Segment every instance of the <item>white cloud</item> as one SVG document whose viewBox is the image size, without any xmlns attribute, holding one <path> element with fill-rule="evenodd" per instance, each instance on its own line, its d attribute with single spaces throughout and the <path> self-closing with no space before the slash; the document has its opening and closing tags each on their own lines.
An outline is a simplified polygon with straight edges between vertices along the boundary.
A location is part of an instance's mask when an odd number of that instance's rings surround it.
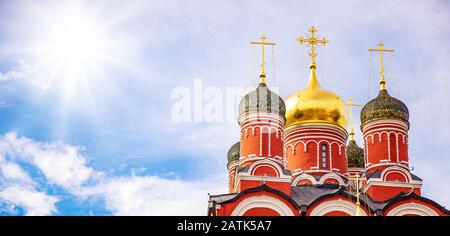
<svg viewBox="0 0 450 236">
<path fill-rule="evenodd" d="M 23 61 L 18 61 L 14 68 L 6 72 L 2 73 L 0 71 L 0 81 L 5 81 L 15 79 L 20 79 L 24 78 L 30 68 L 30 66 L 27 62 Z"/>
<path fill-rule="evenodd" d="M 6 133 L 0 143 L 2 147 L 2 152 L 10 153 L 15 157 L 22 159 L 35 165 L 47 178 L 51 182 L 59 185 L 65 188 L 71 189 L 79 187 L 84 182 L 91 177 L 94 170 L 86 165 L 86 158 L 81 154 L 78 147 L 67 145 L 60 142 L 46 143 L 37 142 L 23 137 L 19 138 L 17 137 L 16 133 Z"/>
<path fill-rule="evenodd" d="M 87 188 L 84 194 L 93 195 L 99 194 L 105 199 L 106 207 L 109 210 L 115 215 L 205 215 L 207 207 L 207 195 L 208 191 L 218 191 L 216 193 L 225 191 L 225 183 L 221 183 L 213 180 L 209 182 L 190 182 L 179 180 L 173 180 L 163 179 L 156 176 L 132 176 L 130 177 L 116 177 L 108 179 L 104 182 L 91 188 Z"/>
<path fill-rule="evenodd" d="M 4 189 L 0 191 L 0 200 L 5 200 L 11 203 L 24 207 L 26 211 L 26 215 L 32 216 L 33 215 L 49 215 L 57 212 L 55 204 L 59 199 L 56 197 L 47 195 L 46 193 L 36 191 L 32 189 L 28 189 L 21 186 L 12 186 Z"/>
<path fill-rule="evenodd" d="M 18 181 L 22 183 L 32 183 L 31 177 L 21 168 L 18 164 L 10 162 L 2 161 L 2 157 L 0 157 L 0 172 L 4 178 L 5 178 L 11 181 Z"/>
<path fill-rule="evenodd" d="M 1 163 L 3 175 L 9 178 L 20 179 L 21 181 L 5 186 L 0 185 L 0 199 L 25 207 L 27 215 L 44 215 L 56 213 L 55 204 L 58 198 L 36 190 L 25 183 L 30 178 L 19 165 L 13 162 L 19 160 L 28 162 L 42 172 L 49 182 L 65 189 L 76 198 L 102 198 L 105 202 L 107 210 L 116 215 L 205 215 L 207 207 L 207 192 L 220 193 L 226 191 L 226 182 L 223 174 L 206 182 L 164 179 L 157 176 L 135 176 L 137 175 L 111 177 L 88 166 L 86 157 L 80 152 L 80 148 L 59 142 L 48 143 L 38 142 L 22 137 L 17 137 L 16 133 L 12 132 L 4 135 L 0 140 L 0 152 L 9 158 L 8 163 L 5 157 Z"/>
</svg>

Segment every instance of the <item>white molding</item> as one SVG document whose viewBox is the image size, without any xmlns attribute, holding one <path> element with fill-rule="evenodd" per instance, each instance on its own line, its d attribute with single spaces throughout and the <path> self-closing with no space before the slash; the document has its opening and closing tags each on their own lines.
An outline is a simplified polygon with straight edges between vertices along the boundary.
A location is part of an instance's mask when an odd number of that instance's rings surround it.
<svg viewBox="0 0 450 236">
<path fill-rule="evenodd" d="M 424 205 L 415 203 L 405 203 L 394 208 L 387 213 L 386 216 L 400 216 L 408 214 L 412 214 L 422 216 L 439 216 L 439 214 L 437 213 L 432 209 Z"/>
<path fill-rule="evenodd" d="M 304 179 L 311 181 L 311 182 L 313 185 L 317 184 L 317 180 L 311 175 L 304 173 L 301 174 L 295 177 L 291 183 L 291 186 L 297 186 L 298 184 L 301 180 L 306 180 Z"/>
<path fill-rule="evenodd" d="M 240 173 L 239 176 L 239 180 L 257 181 L 262 182 L 275 182 L 290 183 L 292 179 L 291 177 L 282 177 L 264 176 L 253 176 Z"/>
<path fill-rule="evenodd" d="M 366 123 L 362 128 L 362 132 L 364 133 L 369 129 L 380 126 L 381 127 L 385 127 L 386 125 L 390 125 L 395 126 L 399 128 L 401 128 L 405 130 L 408 130 L 408 126 L 406 122 L 394 119 L 386 119 L 382 120 L 377 120 Z"/>
<path fill-rule="evenodd" d="M 292 125 L 286 128 L 285 131 L 287 133 L 294 132 L 301 129 L 316 128 L 318 129 L 323 128 L 333 129 L 338 131 L 345 136 L 348 136 L 348 134 L 347 130 L 337 125 L 319 122 L 311 122 L 309 123 L 304 123 Z"/>
<path fill-rule="evenodd" d="M 281 167 L 278 163 L 278 161 L 267 158 L 253 162 L 249 167 L 248 172 L 243 172 L 239 173 L 239 178 L 243 180 L 253 180 L 258 181 L 263 180 L 261 181 L 282 182 L 288 182 L 285 180 L 287 180 L 291 181 L 292 177 L 291 175 L 285 175 Z M 278 175 L 279 176 L 257 176 L 253 175 L 254 173 L 261 165 L 264 166 L 273 168 Z"/>
<path fill-rule="evenodd" d="M 325 181 L 325 180 L 330 178 L 332 179 L 336 179 L 340 185 L 344 186 L 345 184 L 341 176 L 337 175 L 335 172 L 332 172 L 328 173 L 322 176 L 321 177 L 319 181 L 319 184 L 323 185 Z"/>
<path fill-rule="evenodd" d="M 373 164 L 369 162 L 364 166 L 369 167 L 371 167 L 366 169 L 370 169 L 375 167 L 386 166 L 397 166 L 407 169 L 409 169 L 408 166 L 398 163 L 385 163 Z"/>
<path fill-rule="evenodd" d="M 420 188 L 422 185 L 422 181 L 415 181 L 408 183 L 402 182 L 384 181 L 380 179 L 370 179 L 369 181 L 368 179 L 366 186 L 364 187 L 363 192 L 367 192 L 368 189 L 372 186 L 380 186 L 391 187 L 410 188 Z"/>
<path fill-rule="evenodd" d="M 311 211 L 310 216 L 322 216 L 330 212 L 337 211 L 343 212 L 352 216 L 356 216 L 356 209 L 358 206 L 354 203 L 340 199 L 338 200 L 326 201 L 318 205 Z M 362 208 L 360 212 L 362 216 L 367 216 L 367 214 Z"/>
<path fill-rule="evenodd" d="M 271 157 L 263 157 L 257 156 L 253 154 L 252 154 L 251 158 L 250 155 L 247 157 L 242 156 L 239 160 L 240 160 L 240 165 L 246 162 L 254 161 L 265 160 L 269 160 L 278 163 L 282 165 L 284 165 L 284 159 L 282 159 Z"/>
<path fill-rule="evenodd" d="M 243 201 L 242 201 L 236 206 L 231 214 L 231 216 L 242 216 L 248 211 L 254 208 L 267 208 L 275 211 L 282 216 L 294 216 L 294 214 L 290 208 L 284 203 L 278 199 L 273 197 L 267 196 L 255 196 L 244 199 Z"/>
<path fill-rule="evenodd" d="M 379 177 L 383 180 L 385 180 L 386 173 L 387 174 L 392 171 L 395 171 L 403 173 L 405 175 L 406 179 L 408 182 L 412 182 L 413 180 L 411 175 L 408 169 L 406 169 L 395 165 L 390 167 L 389 167 L 385 169 L 381 172 L 381 177 Z"/>
</svg>

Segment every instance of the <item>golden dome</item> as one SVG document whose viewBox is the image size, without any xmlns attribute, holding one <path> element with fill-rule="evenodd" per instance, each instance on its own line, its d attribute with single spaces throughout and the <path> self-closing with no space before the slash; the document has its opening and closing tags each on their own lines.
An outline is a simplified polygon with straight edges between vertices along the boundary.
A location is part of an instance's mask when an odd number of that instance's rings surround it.
<svg viewBox="0 0 450 236">
<path fill-rule="evenodd" d="M 315 69 L 316 71 L 316 66 L 314 62 L 310 65 L 311 71 L 310 77 L 306 88 L 291 95 L 286 100 L 286 127 L 298 124 L 316 122 L 334 124 L 346 129 L 346 119 L 345 114 L 346 104 L 339 96 L 329 91 L 322 89 L 317 79 Z"/>
</svg>

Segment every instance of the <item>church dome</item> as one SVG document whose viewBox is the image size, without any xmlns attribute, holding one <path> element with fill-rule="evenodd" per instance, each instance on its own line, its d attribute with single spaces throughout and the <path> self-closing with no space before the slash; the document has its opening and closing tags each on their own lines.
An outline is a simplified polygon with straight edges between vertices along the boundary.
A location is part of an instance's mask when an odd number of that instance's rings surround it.
<svg viewBox="0 0 450 236">
<path fill-rule="evenodd" d="M 364 168 L 364 149 L 359 147 L 356 143 L 355 140 L 350 140 L 348 145 L 346 149 L 348 161 L 348 167 L 351 167 Z"/>
<path fill-rule="evenodd" d="M 239 160 L 240 156 L 240 142 L 236 142 L 229 150 L 227 156 L 228 162 L 236 161 Z"/>
<path fill-rule="evenodd" d="M 239 115 L 249 112 L 258 112 L 277 113 L 284 117 L 286 111 L 286 107 L 284 101 L 280 96 L 268 89 L 266 83 L 259 83 L 258 87 L 253 91 L 244 96 L 244 98 L 240 101 L 239 108 Z"/>
<path fill-rule="evenodd" d="M 389 95 L 386 89 L 381 89 L 377 97 L 373 99 L 366 104 L 361 111 L 361 126 L 368 122 L 373 120 L 384 119 L 397 119 L 402 120 L 408 123 L 409 116 L 409 112 L 407 106 L 401 101 Z"/>
<path fill-rule="evenodd" d="M 297 124 L 314 122 L 334 124 L 346 129 L 346 119 L 345 114 L 346 104 L 339 96 L 332 92 L 326 90 L 321 87 L 316 77 L 315 71 L 316 67 L 315 63 L 310 65 L 311 73 L 307 87 L 289 96 L 286 100 L 286 127 L 288 127 Z"/>
</svg>

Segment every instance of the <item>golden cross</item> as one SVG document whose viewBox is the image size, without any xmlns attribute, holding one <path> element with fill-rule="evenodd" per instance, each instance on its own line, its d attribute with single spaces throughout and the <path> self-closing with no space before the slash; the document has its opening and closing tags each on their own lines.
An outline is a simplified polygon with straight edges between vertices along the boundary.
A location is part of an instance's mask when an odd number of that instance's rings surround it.
<svg viewBox="0 0 450 236">
<path fill-rule="evenodd" d="M 301 45 L 302 44 L 304 43 L 309 44 L 309 50 L 310 48 L 309 54 L 312 59 L 312 64 L 315 64 L 315 58 L 317 55 L 317 51 L 316 46 L 317 48 L 320 44 L 324 46 L 329 42 L 324 36 L 322 39 L 318 39 L 316 36 L 317 29 L 313 26 L 307 30 L 310 32 L 310 36 L 306 38 L 305 38 L 302 36 L 296 40 L 299 41 Z"/>
<path fill-rule="evenodd" d="M 379 81 L 381 90 L 385 90 L 386 88 L 386 82 L 384 77 L 384 73 L 383 56 L 383 52 L 392 52 L 395 50 L 391 49 L 387 49 L 383 48 L 383 44 L 381 40 L 378 45 L 380 47 L 376 48 L 370 48 L 367 50 L 372 51 L 376 51 L 380 52 L 380 79 Z"/>
<path fill-rule="evenodd" d="M 358 216 L 362 215 L 361 214 L 360 203 L 360 196 L 361 194 L 359 190 L 360 188 L 360 183 L 358 182 L 363 181 L 367 179 L 365 177 L 361 177 L 360 175 L 356 173 L 355 175 L 351 176 L 348 177 L 349 180 L 355 180 L 356 196 L 357 199 L 356 206 L 357 204 L 356 209 L 355 215 Z"/>
<path fill-rule="evenodd" d="M 347 106 L 349 106 L 349 118 L 350 130 L 349 134 L 350 136 L 350 140 L 353 141 L 355 140 L 354 137 L 353 120 L 352 115 L 352 110 L 354 106 L 362 106 L 362 104 L 357 104 L 353 103 L 353 100 L 351 96 L 348 101 Z"/>
<path fill-rule="evenodd" d="M 264 34 L 262 34 L 261 38 L 260 36 L 261 41 L 260 42 L 256 41 L 252 41 L 249 43 L 254 44 L 262 45 L 262 59 L 261 68 L 260 79 L 260 83 L 264 83 L 265 85 L 266 81 L 265 78 L 266 78 L 265 69 L 265 45 L 276 45 L 276 43 L 272 42 L 266 42 L 265 40 L 266 38 Z"/>
</svg>

